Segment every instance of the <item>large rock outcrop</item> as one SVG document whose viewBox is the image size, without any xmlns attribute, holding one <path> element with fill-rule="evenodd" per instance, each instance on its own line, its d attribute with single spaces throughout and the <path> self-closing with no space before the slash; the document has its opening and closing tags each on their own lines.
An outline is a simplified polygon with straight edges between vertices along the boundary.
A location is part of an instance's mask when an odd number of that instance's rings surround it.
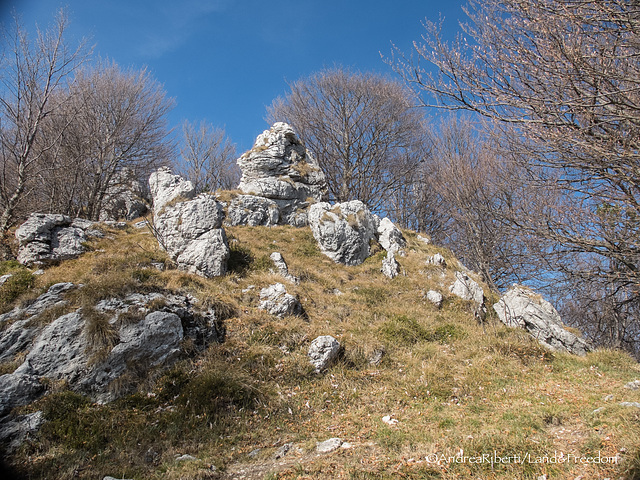
<svg viewBox="0 0 640 480">
<path fill-rule="evenodd" d="M 280 219 L 280 210 L 276 202 L 267 198 L 251 195 L 239 195 L 233 199 L 228 207 L 228 211 L 225 223 L 230 226 L 242 225 L 255 226 L 270 226 L 277 225 Z"/>
<path fill-rule="evenodd" d="M 584 355 L 591 349 L 585 340 L 565 329 L 560 316 L 553 306 L 539 295 L 526 287 L 514 285 L 493 307 L 501 321 L 507 326 L 525 329 L 543 345 L 552 350 L 561 351 L 566 351 L 573 354 Z"/>
<path fill-rule="evenodd" d="M 193 189 L 191 183 L 171 174 L 164 168 L 150 176 L 150 184 L 154 206 L 154 229 L 161 247 L 164 248 L 180 269 L 209 278 L 225 274 L 230 253 L 226 235 L 222 225 L 224 214 L 221 204 L 211 194 L 202 194 L 190 200 L 188 198 L 193 196 Z"/>
<path fill-rule="evenodd" d="M 147 213 L 148 207 L 143 186 L 132 170 L 128 168 L 124 168 L 114 176 L 107 189 L 100 213 L 99 218 L 101 222 L 105 221 L 132 220 L 142 216 Z"/>
<path fill-rule="evenodd" d="M 307 225 L 306 209 L 311 202 L 321 201 L 327 192 L 326 179 L 317 162 L 301 142 L 292 128 L 286 123 L 278 122 L 258 136 L 252 149 L 242 155 L 237 162 L 242 171 L 241 181 L 238 187 L 244 194 L 269 199 L 276 203 L 279 209 L 279 223 L 297 226 Z M 232 211 L 237 208 L 247 208 L 249 202 L 243 198 L 240 205 L 231 204 L 229 215 L 232 219 L 238 216 Z"/>
<path fill-rule="evenodd" d="M 355 200 L 348 202 L 340 203 L 333 206 L 326 202 L 316 203 L 309 208 L 309 221 L 314 237 L 318 243 L 322 252 L 336 262 L 348 265 L 359 265 L 370 255 L 370 242 L 376 238 L 379 224 L 378 218 L 360 201 Z"/>
<path fill-rule="evenodd" d="M 50 214 L 34 213 L 14 232 L 19 243 L 19 251 L 17 260 L 24 265 L 45 265 L 76 257 L 86 251 L 84 244 L 91 236 L 102 236 L 102 233 L 94 228 L 94 223 L 90 221 L 81 219 L 73 219 L 67 216 L 59 214 Z"/>
<path fill-rule="evenodd" d="M 155 293 L 130 295 L 123 299 L 105 299 L 92 308 L 82 308 L 61 315 L 43 327 L 36 318 L 55 307 L 67 306 L 63 293 L 76 286 L 70 284 L 56 284 L 39 298 L 30 309 L 15 309 L 2 317 L 2 321 L 12 324 L 0 334 L 0 345 L 5 347 L 13 342 L 15 346 L 4 351 L 2 357 L 4 361 L 23 357 L 23 363 L 12 373 L 0 376 L 0 416 L 15 407 L 29 403 L 45 392 L 45 385 L 39 379 L 62 380 L 73 390 L 88 395 L 96 401 L 106 402 L 128 393 L 148 374 L 168 367 L 184 354 L 181 343 L 187 336 L 195 348 L 201 350 L 211 343 L 223 341 L 224 330 L 213 311 L 196 310 L 190 297 Z M 18 329 L 22 331 L 18 342 L 15 337 Z"/>
</svg>

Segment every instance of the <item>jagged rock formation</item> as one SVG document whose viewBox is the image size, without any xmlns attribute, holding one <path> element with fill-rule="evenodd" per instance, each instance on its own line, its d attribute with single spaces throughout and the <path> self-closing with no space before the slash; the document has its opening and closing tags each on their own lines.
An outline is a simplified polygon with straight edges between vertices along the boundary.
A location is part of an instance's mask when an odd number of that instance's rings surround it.
<svg viewBox="0 0 640 480">
<path fill-rule="evenodd" d="M 180 269 L 206 277 L 220 276 L 225 274 L 230 251 L 222 223 L 224 216 L 222 205 L 211 195 L 204 193 L 193 199 L 187 200 L 194 195 L 191 183 L 171 174 L 164 168 L 150 176 L 150 185 L 153 196 L 154 208 L 154 229 L 161 247 L 165 249 Z"/>
<path fill-rule="evenodd" d="M 102 232 L 94 228 L 94 223 L 90 221 L 81 219 L 72 219 L 67 216 L 59 214 L 48 214 L 34 213 L 14 232 L 19 243 L 19 251 L 17 260 L 24 265 L 42 265 L 59 262 L 59 261 L 76 257 L 86 250 L 83 244 L 92 236 L 103 236 Z"/>
<path fill-rule="evenodd" d="M 399 273 L 400 266 L 395 257 L 393 251 L 388 251 L 387 256 L 383 259 L 381 271 L 386 277 L 392 279 L 396 277 Z"/>
<path fill-rule="evenodd" d="M 363 262 L 370 254 L 370 242 L 376 238 L 379 223 L 376 216 L 372 214 L 362 202 L 356 200 L 348 202 L 340 203 L 333 206 L 326 202 L 316 203 L 309 208 L 309 221 L 313 234 L 323 253 L 336 262 L 348 265 L 357 265 Z"/>
<path fill-rule="evenodd" d="M 150 190 L 152 197 L 154 214 L 158 214 L 166 205 L 175 200 L 189 200 L 195 198 L 195 189 L 190 181 L 183 179 L 181 176 L 172 174 L 171 169 L 167 167 L 162 167 L 151 174 L 149 180 Z"/>
<path fill-rule="evenodd" d="M 377 229 L 377 237 L 380 244 L 387 252 L 396 253 L 400 252 L 406 245 L 406 240 L 399 229 L 386 217 L 379 221 Z"/>
<path fill-rule="evenodd" d="M 543 345 L 552 350 L 563 351 L 578 355 L 584 355 L 591 350 L 586 341 L 565 329 L 560 316 L 552 305 L 530 289 L 522 286 L 514 285 L 493 307 L 502 323 L 508 326 L 525 329 Z"/>
<path fill-rule="evenodd" d="M 17 308 L 1 317 L 1 322 L 14 322 L 0 334 L 0 346 L 7 348 L 2 354 L 3 361 L 24 355 L 24 362 L 12 373 L 0 376 L 0 416 L 17 406 L 32 402 L 46 390 L 40 378 L 65 381 L 72 390 L 88 395 L 96 401 L 110 401 L 130 391 L 135 385 L 136 375 L 144 375 L 169 366 L 183 355 L 181 341 L 188 336 L 196 348 L 201 350 L 211 343 L 224 340 L 224 330 L 212 311 L 201 311 L 194 308 L 189 297 L 156 293 L 131 295 L 123 299 L 106 299 L 91 308 L 82 308 L 59 316 L 49 324 L 42 327 L 36 319 L 53 308 L 68 306 L 62 294 L 73 288 L 80 288 L 68 283 L 54 285 L 27 309 Z"/>
<path fill-rule="evenodd" d="M 271 200 L 279 207 L 279 223 L 300 226 L 307 225 L 306 209 L 311 202 L 320 201 L 326 194 L 327 187 L 325 178 L 316 161 L 300 141 L 292 128 L 286 123 L 278 122 L 258 136 L 252 149 L 242 155 L 237 162 L 242 171 L 242 177 L 238 188 L 246 195 L 261 197 Z M 234 212 L 239 208 L 243 209 L 256 200 L 242 198 L 230 206 L 229 217 L 234 219 L 242 216 Z M 266 221 L 274 217 L 260 215 Z M 264 203 L 260 208 L 264 210 Z"/>
<path fill-rule="evenodd" d="M 333 337 L 329 335 L 325 335 L 316 338 L 312 341 L 308 351 L 308 356 L 311 363 L 314 367 L 317 374 L 328 367 L 338 358 L 340 351 L 340 343 Z"/>
<path fill-rule="evenodd" d="M 225 224 L 231 226 L 241 225 L 256 226 L 272 226 L 278 224 L 280 217 L 280 210 L 276 202 L 267 198 L 251 195 L 239 195 L 233 199 L 228 207 Z"/>
<path fill-rule="evenodd" d="M 273 252 L 270 256 L 270 258 L 277 270 L 277 273 L 281 275 L 284 279 L 296 285 L 300 282 L 299 278 L 289 273 L 288 267 L 281 253 L 277 252 Z M 276 273 L 272 269 L 271 272 Z"/>
<path fill-rule="evenodd" d="M 148 205 L 146 201 L 143 186 L 136 177 L 131 169 L 125 168 L 117 174 L 108 187 L 103 202 L 99 217 L 100 222 L 109 221 L 116 221 L 121 219 L 130 220 L 143 216 L 148 210 Z"/>
<path fill-rule="evenodd" d="M 266 311 L 271 314 L 281 317 L 289 315 L 303 315 L 303 310 L 301 305 L 296 297 L 286 292 L 286 288 L 282 283 L 277 283 L 261 290 L 260 297 L 261 302 L 260 303 L 259 308 Z"/>
<path fill-rule="evenodd" d="M 484 304 L 484 293 L 482 287 L 465 273 L 456 270 L 455 274 L 456 280 L 450 288 L 450 292 L 463 300 L 472 301 L 478 304 Z"/>
</svg>

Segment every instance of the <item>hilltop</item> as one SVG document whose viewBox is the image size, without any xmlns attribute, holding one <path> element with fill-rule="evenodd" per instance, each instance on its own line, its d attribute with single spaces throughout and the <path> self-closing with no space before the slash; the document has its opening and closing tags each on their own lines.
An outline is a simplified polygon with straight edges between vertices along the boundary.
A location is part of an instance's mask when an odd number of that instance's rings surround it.
<svg viewBox="0 0 640 480">
<path fill-rule="evenodd" d="M 47 385 L 48 394 L 29 405 L 14 409 L 13 416 L 42 411 L 46 422 L 11 454 L 11 463 L 32 478 L 198 478 L 539 478 L 613 478 L 637 476 L 640 408 L 620 402 L 640 402 L 640 391 L 629 388 L 640 375 L 638 364 L 623 351 L 597 350 L 581 356 L 549 351 L 523 331 L 502 326 L 491 309 L 482 324 L 474 318 L 474 302 L 461 300 L 447 291 L 460 265 L 449 251 L 421 241 L 413 231 L 402 231 L 407 241 L 399 276 L 389 280 L 379 271 L 385 252 L 374 243 L 371 256 L 358 266 L 339 265 L 321 253 L 309 227 L 226 227 L 231 252 L 226 276 L 209 279 L 178 270 L 148 229 L 138 229 L 130 222 L 122 230 L 103 225 L 104 238 L 89 239 L 86 254 L 50 267 L 38 276 L 14 264 L 4 264 L 22 279 L 26 292 L 2 306 L 5 311 L 18 303 L 28 303 L 52 285 L 67 281 L 82 287 L 67 294 L 66 312 L 103 299 L 152 292 L 189 296 L 195 303 L 214 310 L 224 329 L 224 338 L 200 351 L 184 340 L 181 359 L 169 369 L 141 383 L 134 392 L 107 404 L 95 403 L 58 382 Z M 258 308 L 260 290 L 280 281 L 300 301 L 305 314 L 280 318 Z M 322 334 L 336 337 L 343 348 L 339 360 L 318 375 L 306 356 L 311 341 Z M 573 459 L 615 457 L 618 463 L 516 463 L 516 457 L 551 461 L 560 454 Z M 274 251 L 281 253 L 298 284 L 282 280 L 269 257 Z M 338 437 L 343 445 L 332 453 L 317 453 L 315 443 Z M 494 453 L 511 461 L 471 463 L 462 456 L 492 458 Z M 429 289 L 444 293 L 440 309 L 424 297 Z M 448 266 L 427 265 L 426 261 L 438 252 Z M 3 362 L 2 373 L 11 373 L 19 361 Z M 488 305 L 499 299 L 485 287 Z"/>
</svg>

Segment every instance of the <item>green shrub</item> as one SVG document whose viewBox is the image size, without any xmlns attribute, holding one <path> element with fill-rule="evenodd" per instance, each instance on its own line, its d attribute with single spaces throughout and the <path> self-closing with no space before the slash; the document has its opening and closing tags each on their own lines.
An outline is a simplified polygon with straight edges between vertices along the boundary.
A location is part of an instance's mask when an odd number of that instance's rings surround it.
<svg viewBox="0 0 640 480">
<path fill-rule="evenodd" d="M 429 340 L 429 332 L 416 320 L 405 315 L 401 315 L 388 320 L 379 328 L 379 332 L 383 340 L 391 344 L 396 343 L 407 345 L 412 345 L 421 341 Z"/>
<path fill-rule="evenodd" d="M 35 280 L 35 278 L 31 272 L 25 268 L 21 266 L 12 269 L 13 265 L 10 266 L 4 265 L 4 269 L 0 269 L 0 270 L 7 273 L 0 273 L 3 275 L 9 273 L 12 275 L 0 288 L 0 312 L 4 311 L 19 297 L 33 287 Z M 13 262 L 1 262 L 5 264 L 13 264 Z"/>
</svg>

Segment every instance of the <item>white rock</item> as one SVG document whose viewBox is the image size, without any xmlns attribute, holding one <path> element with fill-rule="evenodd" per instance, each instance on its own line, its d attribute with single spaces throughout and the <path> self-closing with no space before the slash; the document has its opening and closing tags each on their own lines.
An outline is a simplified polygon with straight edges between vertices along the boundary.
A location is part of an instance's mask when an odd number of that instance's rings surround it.
<svg viewBox="0 0 640 480">
<path fill-rule="evenodd" d="M 149 179 L 149 184 L 151 193 L 153 200 L 153 206 L 155 214 L 159 213 L 167 204 L 176 199 L 181 198 L 186 200 L 195 198 L 195 190 L 191 182 L 178 175 L 173 175 L 171 171 L 168 167 L 163 167 L 152 173 Z"/>
<path fill-rule="evenodd" d="M 340 351 L 340 344 L 334 337 L 327 335 L 315 338 L 311 343 L 308 353 L 309 358 L 317 373 L 321 372 L 337 359 Z"/>
<path fill-rule="evenodd" d="M 526 330 L 543 345 L 553 350 L 558 350 L 584 356 L 590 349 L 589 345 L 581 338 L 565 329 L 560 316 L 553 306 L 539 295 L 525 287 L 515 285 L 507 292 L 503 296 L 493 307 L 501 321 L 507 326 L 521 328 Z"/>
<path fill-rule="evenodd" d="M 331 438 L 319 443 L 317 443 L 316 450 L 319 453 L 329 453 L 334 451 L 338 449 L 342 446 L 343 442 L 340 438 Z"/>
<path fill-rule="evenodd" d="M 348 265 L 359 265 L 370 255 L 369 245 L 370 241 L 376 238 L 378 225 L 375 217 L 362 202 L 355 200 L 350 202 L 340 203 L 333 206 L 326 202 L 316 203 L 310 207 L 308 217 L 313 234 L 323 253 L 336 262 Z"/>
<path fill-rule="evenodd" d="M 456 280 L 450 288 L 451 293 L 464 300 L 476 302 L 478 304 L 484 304 L 484 295 L 482 287 L 465 273 L 457 271 L 455 273 Z"/>
<path fill-rule="evenodd" d="M 384 260 L 383 258 L 381 272 L 387 277 L 391 279 L 395 278 L 399 273 L 400 266 L 395 257 L 393 251 L 388 251 Z"/>
<path fill-rule="evenodd" d="M 382 421 L 387 424 L 391 426 L 395 425 L 399 423 L 399 421 L 391 416 L 392 415 L 389 415 L 382 417 Z"/>
<path fill-rule="evenodd" d="M 263 197 L 252 195 L 239 195 L 232 200 L 229 206 L 225 223 L 230 226 L 242 225 L 257 226 L 271 226 L 279 224 L 280 212 L 278 205 L 275 201 Z"/>
<path fill-rule="evenodd" d="M 427 300 L 433 304 L 438 308 L 440 308 L 443 302 L 443 296 L 442 294 L 438 292 L 433 290 L 429 290 L 426 294 L 425 296 Z"/>
<path fill-rule="evenodd" d="M 282 317 L 289 315 L 302 315 L 302 307 L 297 298 L 286 292 L 286 288 L 282 283 L 277 283 L 261 290 L 260 296 L 261 302 L 258 308 L 265 310 L 270 314 Z"/>
<path fill-rule="evenodd" d="M 429 257 L 428 257 L 425 263 L 428 265 L 434 265 L 439 267 L 444 268 L 446 267 L 446 263 L 445 258 L 439 253 L 437 253 L 433 255 Z"/>
<path fill-rule="evenodd" d="M 379 243 L 386 251 L 396 253 L 402 250 L 406 245 L 406 240 L 399 229 L 386 217 L 381 220 L 377 229 Z"/>
</svg>

